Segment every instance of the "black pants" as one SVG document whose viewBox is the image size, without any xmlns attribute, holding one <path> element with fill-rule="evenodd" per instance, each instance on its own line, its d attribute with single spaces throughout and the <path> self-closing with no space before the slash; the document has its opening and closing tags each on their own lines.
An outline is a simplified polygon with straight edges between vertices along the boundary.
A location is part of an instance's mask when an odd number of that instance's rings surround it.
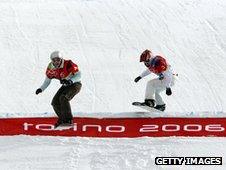
<svg viewBox="0 0 226 170">
<path fill-rule="evenodd" d="M 69 101 L 77 94 L 78 94 L 82 86 L 83 85 L 79 82 L 77 82 L 69 86 L 61 86 L 61 87 L 57 92 L 53 98 L 51 103 L 55 112 L 59 118 L 59 120 L 63 121 L 67 121 L 72 119 L 73 118 L 71 110 L 71 107 Z"/>
</svg>

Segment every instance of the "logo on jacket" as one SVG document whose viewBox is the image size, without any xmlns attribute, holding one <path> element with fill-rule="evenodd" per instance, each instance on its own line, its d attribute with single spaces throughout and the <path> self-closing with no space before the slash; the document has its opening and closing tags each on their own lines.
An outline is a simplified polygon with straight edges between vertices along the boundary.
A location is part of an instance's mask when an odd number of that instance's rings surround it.
<svg viewBox="0 0 226 170">
<path fill-rule="evenodd" d="M 65 78 L 65 73 L 63 72 L 61 72 L 60 75 L 61 78 Z"/>
</svg>

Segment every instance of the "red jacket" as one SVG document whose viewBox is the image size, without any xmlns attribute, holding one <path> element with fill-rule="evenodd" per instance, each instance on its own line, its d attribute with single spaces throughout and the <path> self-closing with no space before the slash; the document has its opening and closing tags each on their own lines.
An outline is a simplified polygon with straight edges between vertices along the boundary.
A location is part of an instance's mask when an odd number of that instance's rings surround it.
<svg viewBox="0 0 226 170">
<path fill-rule="evenodd" d="M 59 68 L 55 68 L 52 63 L 52 62 L 49 64 L 46 71 L 46 75 L 49 79 L 53 79 L 53 78 L 61 80 L 62 79 L 66 79 L 70 74 L 74 74 L 79 71 L 78 66 L 70 60 L 66 60 L 62 59 L 62 62 Z"/>
<path fill-rule="evenodd" d="M 157 55 L 148 62 L 146 62 L 144 63 L 147 68 L 148 66 L 148 69 L 152 72 L 156 74 L 159 74 L 167 69 L 167 65 L 166 60 L 162 57 Z"/>
</svg>

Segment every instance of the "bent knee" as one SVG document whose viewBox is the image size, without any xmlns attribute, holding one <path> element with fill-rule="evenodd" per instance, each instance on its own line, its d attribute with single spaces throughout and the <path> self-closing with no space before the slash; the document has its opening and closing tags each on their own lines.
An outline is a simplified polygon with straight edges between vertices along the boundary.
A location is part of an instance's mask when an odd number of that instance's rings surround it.
<svg viewBox="0 0 226 170">
<path fill-rule="evenodd" d="M 51 102 L 51 105 L 54 106 L 55 106 L 59 104 L 59 99 L 53 98 Z"/>
<path fill-rule="evenodd" d="M 148 81 L 147 85 L 153 87 L 158 87 L 161 83 L 161 81 L 157 79 L 153 79 L 153 80 Z"/>
<path fill-rule="evenodd" d="M 69 99 L 65 96 L 67 95 L 61 95 L 59 98 L 59 100 L 60 102 L 65 101 L 69 101 Z"/>
</svg>

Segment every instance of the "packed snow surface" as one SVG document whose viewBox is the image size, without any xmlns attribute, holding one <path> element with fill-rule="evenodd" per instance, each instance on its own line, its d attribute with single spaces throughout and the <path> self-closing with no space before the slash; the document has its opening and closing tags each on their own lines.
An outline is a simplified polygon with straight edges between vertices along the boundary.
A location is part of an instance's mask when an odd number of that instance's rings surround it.
<svg viewBox="0 0 226 170">
<path fill-rule="evenodd" d="M 168 1 L 160 0 L 25 0 L 0 0 L 0 49 L 1 53 L 0 62 L 1 79 L 0 90 L 0 117 L 26 117 L 54 114 L 50 102 L 60 85 L 58 81 L 52 81 L 51 85 L 41 94 L 36 96 L 35 91 L 43 83 L 45 76 L 45 69 L 50 61 L 49 54 L 56 49 L 62 51 L 66 59 L 70 59 L 77 63 L 82 73 L 82 80 L 83 86 L 81 91 L 71 102 L 74 115 L 98 113 L 102 115 L 134 112 L 142 110 L 131 105 L 132 101 L 143 101 L 146 82 L 155 76 L 151 75 L 143 79 L 137 84 L 133 81 L 145 68 L 143 64 L 139 62 L 139 56 L 142 51 L 148 48 L 156 54 L 164 55 L 178 75 L 176 83 L 172 89 L 173 95 L 169 97 L 163 94 L 164 99 L 167 105 L 165 116 L 198 116 L 219 116 L 223 117 L 226 109 L 226 28 L 226 0 L 174 0 Z M 158 138 L 116 139 L 75 138 L 57 137 L 12 136 L 10 137 L 0 137 L 0 169 L 7 170 L 41 170 L 48 169 L 104 170 L 109 169 L 113 170 L 188 169 L 226 169 L 226 138 Z M 154 165 L 155 156 L 223 156 L 223 166 L 158 166 Z"/>
</svg>

